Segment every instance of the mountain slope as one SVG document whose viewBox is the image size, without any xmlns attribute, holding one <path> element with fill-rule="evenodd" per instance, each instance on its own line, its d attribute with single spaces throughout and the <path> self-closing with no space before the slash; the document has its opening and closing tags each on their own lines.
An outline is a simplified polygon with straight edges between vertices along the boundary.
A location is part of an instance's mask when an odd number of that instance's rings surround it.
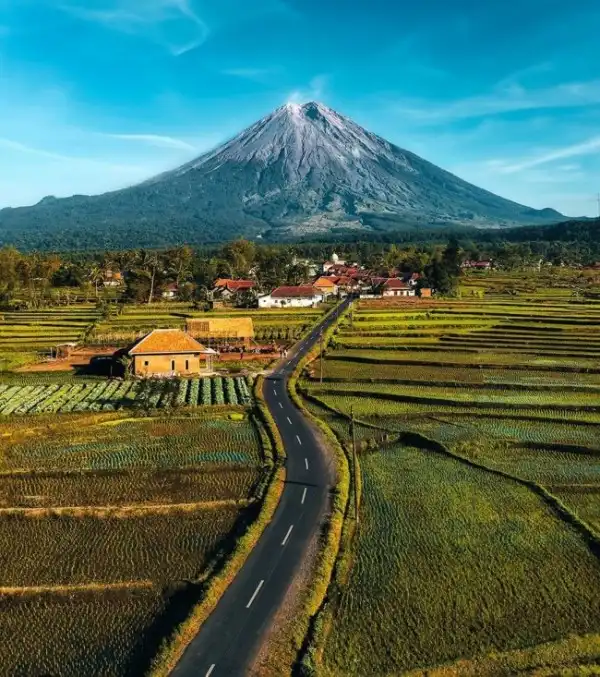
<svg viewBox="0 0 600 677">
<path fill-rule="evenodd" d="M 233 237 L 266 235 L 273 238 L 311 234 L 338 228 L 370 229 L 374 227 L 396 228 L 418 224 L 495 227 L 554 222 L 562 216 L 553 210 L 535 210 L 504 199 L 476 187 L 369 132 L 347 118 L 316 102 L 303 105 L 287 104 L 248 128 L 229 142 L 187 164 L 130 188 L 94 197 L 79 196 L 63 199 L 46 198 L 33 207 L 0 210 L 0 241 L 16 241 L 28 236 L 83 245 L 91 233 L 97 246 L 106 245 L 122 236 L 140 245 L 164 244 L 180 241 L 201 242 L 224 240 Z"/>
</svg>

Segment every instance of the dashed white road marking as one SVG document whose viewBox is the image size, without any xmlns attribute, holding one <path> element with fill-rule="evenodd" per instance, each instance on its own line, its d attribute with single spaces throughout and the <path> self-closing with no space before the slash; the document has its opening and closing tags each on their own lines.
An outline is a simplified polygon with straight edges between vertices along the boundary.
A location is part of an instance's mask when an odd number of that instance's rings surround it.
<svg viewBox="0 0 600 677">
<path fill-rule="evenodd" d="M 283 410 L 283 405 L 280 401 L 279 404 L 280 408 L 282 408 Z"/>
<path fill-rule="evenodd" d="M 299 444 L 300 444 L 301 446 L 302 442 L 300 438 L 299 435 L 296 435 L 296 438 Z"/>
<path fill-rule="evenodd" d="M 309 469 L 309 465 L 308 460 L 309 459 L 305 458 L 305 467 L 307 471 Z"/>
<path fill-rule="evenodd" d="M 303 491 L 301 502 L 301 504 L 304 504 L 307 492 L 307 487 L 305 487 Z"/>
<path fill-rule="evenodd" d="M 287 418 L 289 424 L 292 425 L 292 422 L 289 416 Z"/>
<path fill-rule="evenodd" d="M 281 544 L 283 546 L 285 546 L 293 529 L 293 525 L 291 525 L 288 530 Z"/>
<path fill-rule="evenodd" d="M 275 396 L 277 396 L 277 391 L 275 388 L 273 391 Z"/>
<path fill-rule="evenodd" d="M 206 673 L 205 677 L 211 677 L 209 676 L 213 673 L 215 666 L 216 668 L 216 664 L 212 664 Z"/>
<path fill-rule="evenodd" d="M 264 580 L 261 580 L 251 598 L 246 606 L 246 608 L 250 608 L 256 597 L 260 591 L 264 583 Z"/>
</svg>

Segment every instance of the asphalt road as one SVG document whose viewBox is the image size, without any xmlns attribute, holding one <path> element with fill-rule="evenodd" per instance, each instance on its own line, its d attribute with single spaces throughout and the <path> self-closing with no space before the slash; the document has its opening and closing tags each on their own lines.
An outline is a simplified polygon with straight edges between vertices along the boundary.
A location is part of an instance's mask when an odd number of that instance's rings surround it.
<svg viewBox="0 0 600 677">
<path fill-rule="evenodd" d="M 319 447 L 312 428 L 301 412 L 295 407 L 287 393 L 287 381 L 298 362 L 319 340 L 319 333 L 337 320 L 333 313 L 320 323 L 311 334 L 293 348 L 288 359 L 282 362 L 265 382 L 264 389 L 265 400 L 280 431 L 287 455 L 286 468 L 286 482 L 279 505 L 271 522 L 267 527 L 244 565 L 171 674 L 175 677 L 231 677 L 246 675 L 258 650 L 263 636 L 278 609 L 304 558 L 312 538 L 318 529 L 325 509 L 330 488 L 328 461 Z M 340 311 L 349 302 L 347 298 L 339 307 Z"/>
</svg>

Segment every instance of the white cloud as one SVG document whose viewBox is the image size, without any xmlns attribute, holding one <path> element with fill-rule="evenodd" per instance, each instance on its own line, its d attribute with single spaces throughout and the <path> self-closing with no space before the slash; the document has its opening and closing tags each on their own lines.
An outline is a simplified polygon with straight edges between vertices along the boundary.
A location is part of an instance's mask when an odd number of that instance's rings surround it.
<svg viewBox="0 0 600 677">
<path fill-rule="evenodd" d="M 448 102 L 435 102 L 419 100 L 405 100 L 392 106 L 395 111 L 417 122 L 426 123 L 440 123 L 457 120 L 521 111 L 556 108 L 574 108 L 600 105 L 600 80 L 564 83 L 545 88 L 527 89 L 516 82 L 504 80 L 500 83 L 488 94 L 464 98 Z"/>
<path fill-rule="evenodd" d="M 597 152 L 600 153 L 600 136 L 595 136 L 581 143 L 575 144 L 552 150 L 536 157 L 521 160 L 516 162 L 506 163 L 498 160 L 497 169 L 501 172 L 507 174 L 511 174 L 559 160 L 569 158 L 593 154 Z"/>
<path fill-rule="evenodd" d="M 299 89 L 293 91 L 287 96 L 286 103 L 292 103 L 302 104 L 312 101 L 319 101 L 323 98 L 328 82 L 328 76 L 323 74 L 312 77 L 307 88 Z"/>
<path fill-rule="evenodd" d="M 88 4 L 66 4 L 61 6 L 62 10 L 82 20 L 101 24 L 109 29 L 132 35 L 141 35 L 161 45 L 175 56 L 179 56 L 200 46 L 207 40 L 210 32 L 209 28 L 202 18 L 193 10 L 188 0 L 102 0 L 100 7 L 90 8 Z"/>
<path fill-rule="evenodd" d="M 124 167 L 123 165 L 96 159 L 84 157 L 71 156 L 42 149 L 9 139 L 4 138 L 0 138 L 0 147 L 4 148 L 8 150 L 28 155 L 34 155 L 43 158 L 76 164 L 81 164 L 94 165 L 105 169 L 118 170 Z M 128 170 L 134 167 L 128 166 Z M 136 170 L 141 167 L 135 167 Z"/>
<path fill-rule="evenodd" d="M 188 142 L 168 136 L 149 134 L 103 134 L 104 137 L 120 140 L 144 143 L 155 147 L 173 149 L 186 151 L 195 151 L 198 149 Z"/>
</svg>

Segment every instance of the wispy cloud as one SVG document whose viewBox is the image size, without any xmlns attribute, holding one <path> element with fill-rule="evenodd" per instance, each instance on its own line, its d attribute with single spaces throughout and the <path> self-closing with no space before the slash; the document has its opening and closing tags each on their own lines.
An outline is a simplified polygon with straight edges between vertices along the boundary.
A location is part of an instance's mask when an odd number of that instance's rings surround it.
<svg viewBox="0 0 600 677">
<path fill-rule="evenodd" d="M 206 41 L 210 33 L 208 25 L 192 8 L 189 0 L 107 0 L 103 0 L 102 6 L 94 8 L 80 4 L 65 4 L 61 6 L 62 10 L 82 20 L 97 23 L 109 29 L 132 35 L 141 35 L 163 46 L 175 56 L 179 56 L 200 46 Z"/>
<path fill-rule="evenodd" d="M 5 138 L 0 138 L 0 148 L 4 148 L 10 151 L 14 151 L 29 155 L 33 155 L 42 158 L 75 164 L 86 164 L 113 170 L 119 170 L 123 169 L 127 171 L 141 169 L 141 167 L 127 166 L 96 159 L 84 157 L 71 156 L 54 152 L 24 144 L 20 142 Z"/>
<path fill-rule="evenodd" d="M 144 143 L 155 147 L 172 149 L 186 151 L 194 151 L 198 150 L 195 146 L 183 140 L 168 136 L 149 134 L 103 134 L 105 137 L 119 140 Z"/>
<path fill-rule="evenodd" d="M 287 97 L 287 103 L 295 103 L 302 104 L 310 101 L 321 100 L 325 94 L 329 79 L 327 75 L 321 74 L 312 78 L 308 84 L 308 88 L 297 89 L 291 92 Z"/>
<path fill-rule="evenodd" d="M 535 157 L 521 160 L 517 162 L 506 163 L 502 161 L 495 161 L 496 170 L 506 174 L 511 174 L 536 167 L 559 160 L 593 154 L 597 152 L 600 153 L 600 136 L 595 136 L 583 142 L 555 149 Z"/>
<path fill-rule="evenodd" d="M 242 67 L 240 68 L 231 68 L 222 70 L 221 73 L 225 75 L 244 79 L 262 81 L 280 70 L 276 68 L 260 68 Z"/>
<path fill-rule="evenodd" d="M 558 108 L 573 108 L 600 105 L 600 79 L 584 82 L 569 82 L 545 88 L 527 89 L 515 81 L 504 81 L 488 94 L 464 98 L 453 101 L 437 103 L 429 101 L 413 100 L 405 100 L 392 106 L 395 111 L 417 122 L 428 123 L 443 123 L 451 121 L 522 111 Z"/>
</svg>

